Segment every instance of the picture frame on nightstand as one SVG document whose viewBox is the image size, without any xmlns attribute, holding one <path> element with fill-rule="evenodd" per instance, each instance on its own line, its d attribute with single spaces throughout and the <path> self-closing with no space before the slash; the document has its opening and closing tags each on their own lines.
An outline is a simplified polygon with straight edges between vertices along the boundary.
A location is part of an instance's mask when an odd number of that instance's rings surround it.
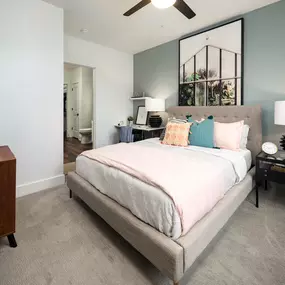
<svg viewBox="0 0 285 285">
<path fill-rule="evenodd" d="M 148 115 L 148 111 L 147 111 L 145 106 L 138 106 L 137 114 L 136 119 L 136 125 L 146 125 L 147 123 Z"/>
</svg>

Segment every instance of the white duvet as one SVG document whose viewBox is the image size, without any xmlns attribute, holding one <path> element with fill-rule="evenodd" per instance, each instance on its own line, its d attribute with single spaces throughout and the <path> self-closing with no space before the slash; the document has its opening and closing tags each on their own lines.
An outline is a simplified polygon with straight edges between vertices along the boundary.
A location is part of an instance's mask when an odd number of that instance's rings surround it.
<svg viewBox="0 0 285 285">
<path fill-rule="evenodd" d="M 76 163 L 76 170 L 78 174 L 88 181 L 100 191 L 131 211 L 137 217 L 173 239 L 179 238 L 182 233 L 181 220 L 172 199 L 166 193 L 127 174 L 115 168 L 109 167 L 96 161 L 89 159 L 84 156 L 79 156 Z M 251 164 L 251 155 L 249 150 L 242 150 L 237 152 L 226 150 L 211 149 L 191 146 L 185 148 L 161 145 L 159 139 L 151 139 L 137 143 L 152 148 L 163 148 L 168 151 L 181 154 L 186 157 L 189 157 L 189 161 L 195 156 L 195 152 L 204 153 L 198 156 L 206 160 L 213 162 L 214 172 L 218 180 L 222 179 L 223 191 L 222 196 L 235 184 L 241 181 L 245 176 Z M 202 169 L 197 173 L 207 180 L 207 173 Z M 191 183 L 191 175 L 189 172 L 189 183 Z M 149 158 L 150 164 L 152 158 Z"/>
</svg>

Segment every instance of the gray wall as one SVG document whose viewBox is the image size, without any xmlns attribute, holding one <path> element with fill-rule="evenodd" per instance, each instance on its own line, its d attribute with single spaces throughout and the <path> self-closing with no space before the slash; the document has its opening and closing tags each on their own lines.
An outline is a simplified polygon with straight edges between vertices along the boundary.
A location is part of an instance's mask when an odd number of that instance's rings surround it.
<svg viewBox="0 0 285 285">
<path fill-rule="evenodd" d="M 285 132 L 285 126 L 274 126 L 274 101 L 279 100 L 285 100 L 285 35 L 284 31 L 285 27 L 285 0 L 282 1 L 244 15 L 245 23 L 245 38 L 244 55 L 245 59 L 244 74 L 244 101 L 245 105 L 250 105 L 261 104 L 263 109 L 263 130 L 264 140 L 270 140 L 277 143 L 281 134 Z M 178 39 L 135 55 L 134 58 L 134 91 L 140 92 L 145 91 L 149 96 L 156 97 L 168 97 L 166 104 L 167 107 L 177 105 L 178 101 Z M 134 113 L 136 113 L 137 105 L 143 105 L 143 102 L 136 102 L 134 106 Z"/>
</svg>

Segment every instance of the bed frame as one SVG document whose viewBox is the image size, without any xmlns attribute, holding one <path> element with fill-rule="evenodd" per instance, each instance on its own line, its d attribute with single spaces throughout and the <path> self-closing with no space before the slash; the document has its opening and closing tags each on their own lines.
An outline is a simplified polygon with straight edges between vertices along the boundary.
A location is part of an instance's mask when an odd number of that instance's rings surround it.
<svg viewBox="0 0 285 285">
<path fill-rule="evenodd" d="M 164 274 L 170 278 L 177 285 L 182 278 L 197 258 L 223 227 L 252 190 L 254 187 L 253 176 L 255 172 L 254 166 L 248 173 L 244 180 L 230 190 L 220 202 L 185 235 L 176 240 L 173 240 L 137 218 L 128 210 L 117 203 L 113 200 L 102 194 L 94 187 L 80 176 L 74 172 L 69 173 L 67 177 L 67 184 L 72 193 L 73 192 L 84 201 L 115 230 L 143 255 Z M 186 115 L 191 114 L 194 119 L 200 119 L 209 115 L 213 115 L 216 121 L 223 122 L 232 122 L 240 120 L 244 120 L 250 127 L 248 146 L 252 153 L 253 160 L 261 149 L 262 139 L 261 116 L 261 106 L 226 106 L 224 107 L 173 107 L 168 110 L 169 116 L 174 116 L 177 118 L 185 118 Z"/>
</svg>

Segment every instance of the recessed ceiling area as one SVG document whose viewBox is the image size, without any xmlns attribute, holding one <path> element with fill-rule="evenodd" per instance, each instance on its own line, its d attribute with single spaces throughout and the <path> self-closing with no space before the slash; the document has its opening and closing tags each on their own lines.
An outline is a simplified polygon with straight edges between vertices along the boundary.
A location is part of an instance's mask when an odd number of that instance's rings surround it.
<svg viewBox="0 0 285 285">
<path fill-rule="evenodd" d="M 173 7 L 166 9 L 157 9 L 151 4 L 146 6 L 128 18 L 122 15 L 141 0 L 43 0 L 47 2 L 64 9 L 64 18 L 65 34 L 69 35 L 109 47 L 125 52 L 134 54 L 151 48 L 213 24 L 245 13 L 279 1 L 280 0 L 184 0 L 194 11 L 197 15 L 193 19 L 189 20 Z M 81 32 L 82 29 L 88 29 L 86 33 Z"/>
</svg>

